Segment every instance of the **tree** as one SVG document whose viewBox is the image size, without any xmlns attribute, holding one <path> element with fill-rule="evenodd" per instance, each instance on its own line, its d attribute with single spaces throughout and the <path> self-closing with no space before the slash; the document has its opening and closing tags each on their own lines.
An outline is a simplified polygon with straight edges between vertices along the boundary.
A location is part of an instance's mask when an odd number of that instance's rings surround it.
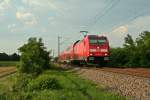
<svg viewBox="0 0 150 100">
<path fill-rule="evenodd" d="M 9 61 L 9 55 L 5 53 L 0 53 L 0 61 Z"/>
<path fill-rule="evenodd" d="M 110 65 L 113 67 L 120 67 L 125 66 L 128 61 L 129 61 L 128 56 L 126 50 L 123 49 L 125 48 L 112 48 L 110 49 L 111 53 Z"/>
<path fill-rule="evenodd" d="M 136 44 L 133 39 L 131 35 L 127 34 L 127 35 L 124 39 L 125 43 L 124 44 L 124 49 L 126 52 L 128 59 L 128 63 L 127 61 L 126 66 L 134 67 L 139 66 L 139 60 L 138 62 L 139 59 L 138 52 Z"/>
<path fill-rule="evenodd" d="M 46 51 L 46 48 L 45 48 L 41 38 L 38 40 L 35 38 L 29 38 L 28 43 L 23 45 L 23 46 L 19 48 L 20 54 L 21 52 L 21 57 L 20 62 L 19 71 L 23 73 L 36 74 L 36 75 L 40 73 L 44 70 L 49 68 L 50 59 L 49 56 L 49 52 Z"/>
<path fill-rule="evenodd" d="M 20 56 L 18 54 L 14 53 L 11 55 L 9 55 L 9 60 L 12 61 L 19 61 L 20 60 Z"/>
<path fill-rule="evenodd" d="M 137 39 L 136 37 L 136 41 L 133 40 L 131 35 L 128 34 L 124 39 L 125 43 L 124 42 L 123 48 L 112 48 L 111 51 L 111 63 L 109 63 L 113 66 L 119 66 L 136 67 L 150 67 L 150 32 L 146 31 L 145 31 L 141 33 Z"/>
<path fill-rule="evenodd" d="M 146 31 L 142 32 L 136 40 L 138 51 L 139 54 L 138 55 L 140 56 L 140 60 L 139 61 L 141 65 L 141 66 L 145 67 L 149 67 L 150 65 L 150 32 Z"/>
<path fill-rule="evenodd" d="M 0 61 L 19 61 L 20 57 L 18 54 L 14 53 L 11 55 L 9 55 L 5 53 L 0 53 Z"/>
<path fill-rule="evenodd" d="M 124 47 L 134 48 L 135 46 L 134 40 L 133 40 L 131 35 L 130 34 L 126 34 L 128 35 L 124 38 L 125 44 L 124 42 Z"/>
</svg>

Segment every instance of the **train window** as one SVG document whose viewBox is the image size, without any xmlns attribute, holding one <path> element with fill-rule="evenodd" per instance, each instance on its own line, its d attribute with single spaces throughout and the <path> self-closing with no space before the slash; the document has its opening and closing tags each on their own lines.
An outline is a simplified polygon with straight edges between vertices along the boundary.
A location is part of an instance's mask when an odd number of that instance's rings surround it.
<svg viewBox="0 0 150 100">
<path fill-rule="evenodd" d="M 98 44 L 101 44 L 99 45 L 103 44 L 107 42 L 106 38 L 99 38 L 98 40 Z"/>
<path fill-rule="evenodd" d="M 89 40 L 90 44 L 97 44 L 98 42 L 96 37 L 94 36 L 89 36 Z"/>
<path fill-rule="evenodd" d="M 97 44 L 98 43 L 97 39 L 90 39 L 90 44 Z"/>
<path fill-rule="evenodd" d="M 93 37 L 95 38 L 90 38 L 90 44 L 97 44 L 101 45 L 107 42 L 107 39 L 105 38 L 97 38 Z"/>
</svg>

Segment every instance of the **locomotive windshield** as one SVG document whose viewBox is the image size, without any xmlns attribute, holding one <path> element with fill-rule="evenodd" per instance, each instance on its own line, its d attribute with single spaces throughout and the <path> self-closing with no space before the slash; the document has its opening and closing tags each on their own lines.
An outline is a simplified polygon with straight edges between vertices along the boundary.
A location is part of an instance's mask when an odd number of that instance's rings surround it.
<svg viewBox="0 0 150 100">
<path fill-rule="evenodd" d="M 106 38 L 98 38 L 98 44 L 101 44 L 99 45 L 106 43 L 107 42 Z"/>
<path fill-rule="evenodd" d="M 104 37 L 89 37 L 90 44 L 96 44 L 101 45 L 107 42 L 107 39 Z"/>
</svg>

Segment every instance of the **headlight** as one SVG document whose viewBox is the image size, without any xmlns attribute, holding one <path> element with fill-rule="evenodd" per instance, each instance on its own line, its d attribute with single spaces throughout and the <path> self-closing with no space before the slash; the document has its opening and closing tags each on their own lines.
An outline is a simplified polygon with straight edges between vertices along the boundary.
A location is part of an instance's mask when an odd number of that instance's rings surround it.
<svg viewBox="0 0 150 100">
<path fill-rule="evenodd" d="M 93 56 L 92 52 L 90 55 L 91 56 Z"/>
<path fill-rule="evenodd" d="M 90 52 L 96 52 L 96 49 L 90 49 Z"/>
<path fill-rule="evenodd" d="M 106 54 L 105 52 L 105 56 L 108 56 L 107 52 Z"/>
<path fill-rule="evenodd" d="M 108 52 L 108 49 L 102 49 L 99 51 L 104 52 Z"/>
</svg>

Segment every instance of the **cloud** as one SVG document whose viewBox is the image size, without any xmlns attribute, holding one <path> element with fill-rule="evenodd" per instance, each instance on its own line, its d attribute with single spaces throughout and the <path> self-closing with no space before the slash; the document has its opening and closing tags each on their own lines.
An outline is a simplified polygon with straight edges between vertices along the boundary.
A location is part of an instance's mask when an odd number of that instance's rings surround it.
<svg viewBox="0 0 150 100">
<path fill-rule="evenodd" d="M 64 8 L 59 5 L 54 1 L 46 0 L 24 0 L 22 1 L 25 5 L 29 5 L 28 6 L 37 10 L 39 10 L 40 8 L 40 10 L 44 8 L 48 9 L 46 10 L 51 10 L 59 12 L 63 12 L 62 11 Z"/>
<path fill-rule="evenodd" d="M 37 0 L 23 0 L 21 1 L 25 4 L 29 4 L 28 5 L 32 6 L 36 5 L 41 6 L 41 3 Z"/>
<path fill-rule="evenodd" d="M 110 43 L 110 45 L 112 45 L 116 47 L 118 47 L 122 45 L 123 43 L 124 38 L 128 32 L 129 30 L 128 25 L 122 25 L 118 27 L 112 30 L 114 31 L 110 32 L 111 33 L 107 35 L 109 39 Z"/>
<path fill-rule="evenodd" d="M 134 39 L 139 36 L 140 32 L 145 31 L 145 30 L 150 31 L 150 16 L 143 16 L 139 17 L 129 22 L 114 29 L 109 35 L 111 45 L 119 46 L 123 44 L 123 41 L 122 41 L 126 35 L 127 31 L 131 36 L 132 34 L 132 36 Z M 121 42 L 118 42 L 119 41 Z"/>
<path fill-rule="evenodd" d="M 131 22 L 128 24 L 128 25 L 130 29 L 143 30 L 149 30 L 150 28 L 150 16 L 141 16 L 143 17 L 139 17 L 135 19 Z"/>
<path fill-rule="evenodd" d="M 125 25 L 120 26 L 116 28 L 112 31 L 112 33 L 119 34 L 123 34 L 128 32 L 129 31 L 130 32 L 132 30 L 138 31 L 139 32 L 147 30 L 150 30 L 150 16 L 142 16 L 140 17 L 139 17 L 129 22 Z"/>
<path fill-rule="evenodd" d="M 56 18 L 52 17 L 49 17 L 48 20 L 50 21 L 52 21 Z"/>
<path fill-rule="evenodd" d="M 29 12 L 23 12 L 19 11 L 17 12 L 16 13 L 16 18 L 22 22 L 28 25 L 36 25 L 38 23 L 37 20 L 37 19 L 34 14 L 33 14 Z"/>
<path fill-rule="evenodd" d="M 16 32 L 17 31 L 16 26 L 18 25 L 14 24 L 11 24 L 7 26 L 9 28 L 7 29 L 11 31 L 9 32 Z"/>
<path fill-rule="evenodd" d="M 117 35 L 122 35 L 128 32 L 128 26 L 126 25 L 124 26 L 120 26 L 112 31 L 112 33 L 115 33 Z"/>
<path fill-rule="evenodd" d="M 6 10 L 10 8 L 11 8 L 11 1 L 9 0 L 3 0 L 0 4 L 0 15 L 3 15 L 5 11 Z"/>
<path fill-rule="evenodd" d="M 10 24 L 9 26 L 8 24 L 8 29 L 10 29 L 16 27 L 16 24 Z"/>
<path fill-rule="evenodd" d="M 16 15 L 17 18 L 20 19 L 25 19 L 29 17 L 34 16 L 30 13 L 26 12 L 17 12 Z"/>
</svg>

